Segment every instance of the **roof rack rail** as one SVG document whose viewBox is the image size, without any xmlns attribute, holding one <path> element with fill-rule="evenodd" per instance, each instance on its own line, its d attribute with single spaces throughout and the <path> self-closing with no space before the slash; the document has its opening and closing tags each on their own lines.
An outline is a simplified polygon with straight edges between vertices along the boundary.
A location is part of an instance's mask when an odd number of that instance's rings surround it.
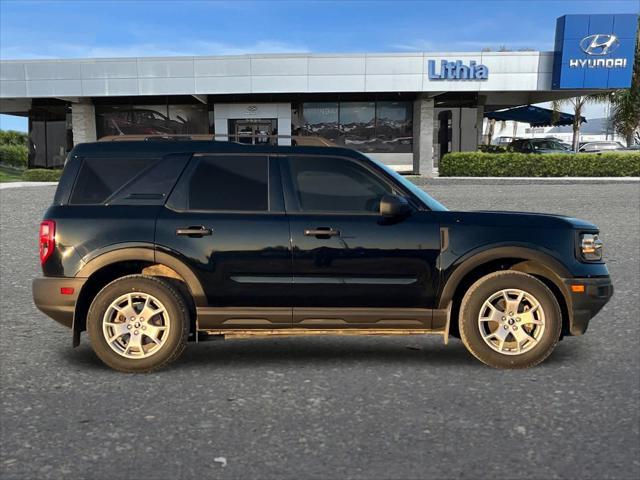
<svg viewBox="0 0 640 480">
<path fill-rule="evenodd" d="M 154 142 L 158 141 L 162 142 L 167 141 L 215 141 L 230 142 L 242 144 L 279 144 L 278 140 L 284 139 L 289 140 L 291 145 L 296 146 L 318 146 L 335 147 L 339 146 L 331 140 L 323 137 L 315 136 L 286 135 L 246 134 L 190 134 L 162 134 L 158 135 L 124 134 L 122 135 L 112 135 L 101 137 L 98 141 L 102 142 L 109 141 L 147 141 Z"/>
</svg>

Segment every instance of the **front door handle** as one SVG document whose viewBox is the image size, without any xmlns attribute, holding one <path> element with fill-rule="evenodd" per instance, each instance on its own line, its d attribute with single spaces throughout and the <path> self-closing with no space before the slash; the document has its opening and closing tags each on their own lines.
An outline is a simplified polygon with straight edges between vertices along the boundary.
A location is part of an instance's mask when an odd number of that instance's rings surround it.
<svg viewBox="0 0 640 480">
<path fill-rule="evenodd" d="M 188 226 L 190 227 L 176 229 L 176 235 L 181 236 L 188 236 L 194 238 L 198 238 L 200 237 L 212 235 L 212 230 L 204 226 Z"/>
<path fill-rule="evenodd" d="M 334 229 L 330 227 L 320 227 L 313 229 L 304 229 L 304 236 L 314 236 L 321 239 L 327 239 L 331 237 L 340 235 L 340 231 Z"/>
</svg>

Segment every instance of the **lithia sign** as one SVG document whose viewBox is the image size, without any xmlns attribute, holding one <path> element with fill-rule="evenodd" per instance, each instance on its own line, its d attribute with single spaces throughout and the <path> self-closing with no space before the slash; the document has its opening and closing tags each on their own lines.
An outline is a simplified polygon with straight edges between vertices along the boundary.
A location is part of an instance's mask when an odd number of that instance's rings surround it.
<svg viewBox="0 0 640 480">
<path fill-rule="evenodd" d="M 429 80 L 488 80 L 489 70 L 487 66 L 479 64 L 472 60 L 468 65 L 461 60 L 450 61 L 441 59 L 439 69 L 435 60 L 428 60 L 428 76 Z"/>
</svg>

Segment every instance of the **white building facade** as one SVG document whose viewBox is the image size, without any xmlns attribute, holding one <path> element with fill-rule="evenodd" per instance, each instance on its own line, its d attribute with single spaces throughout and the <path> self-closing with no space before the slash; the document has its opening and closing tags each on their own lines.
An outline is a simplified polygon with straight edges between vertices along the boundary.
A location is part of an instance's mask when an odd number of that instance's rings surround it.
<svg viewBox="0 0 640 480">
<path fill-rule="evenodd" d="M 28 116 L 31 145 L 30 166 L 53 167 L 61 165 L 67 152 L 76 143 L 94 141 L 107 135 L 215 134 L 217 140 L 258 141 L 262 134 L 267 142 L 291 143 L 287 136 L 321 136 L 338 145 L 356 148 L 404 171 L 430 176 L 442 155 L 450 151 L 475 150 L 482 137 L 483 113 L 506 107 L 536 103 L 588 93 L 605 87 L 564 88 L 552 85 L 559 74 L 558 52 L 467 52 L 351 54 L 299 54 L 208 57 L 130 58 L 0 61 L 0 113 Z"/>
</svg>

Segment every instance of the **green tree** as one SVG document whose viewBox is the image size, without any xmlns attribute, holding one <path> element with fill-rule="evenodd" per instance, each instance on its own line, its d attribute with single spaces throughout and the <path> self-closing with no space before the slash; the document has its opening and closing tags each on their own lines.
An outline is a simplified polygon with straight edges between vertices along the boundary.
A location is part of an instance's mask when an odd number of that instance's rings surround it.
<svg viewBox="0 0 640 480">
<path fill-rule="evenodd" d="M 587 104 L 605 102 L 610 100 L 610 92 L 606 92 L 575 97 L 565 99 L 555 100 L 552 103 L 552 108 L 554 112 L 554 120 L 556 120 L 561 108 L 565 106 L 569 106 L 572 108 L 574 117 L 572 127 L 573 131 L 572 148 L 576 152 L 579 147 L 581 120 L 582 113 L 584 108 Z"/>
<path fill-rule="evenodd" d="M 0 130 L 0 164 L 21 168 L 26 168 L 28 161 L 28 137 L 26 133 L 14 131 L 6 131 Z"/>
<path fill-rule="evenodd" d="M 14 131 L 10 130 L 5 131 L 0 129 L 0 145 L 17 145 L 26 146 L 27 144 L 28 135 L 23 132 Z"/>
<path fill-rule="evenodd" d="M 619 133 L 625 137 L 628 147 L 634 143 L 634 138 L 640 134 L 640 32 L 636 38 L 636 44 L 634 66 L 631 85 L 629 89 L 615 91 L 610 94 L 609 100 L 611 104 L 611 119 L 614 127 Z M 639 21 L 639 33 L 640 31 L 640 19 Z"/>
</svg>

